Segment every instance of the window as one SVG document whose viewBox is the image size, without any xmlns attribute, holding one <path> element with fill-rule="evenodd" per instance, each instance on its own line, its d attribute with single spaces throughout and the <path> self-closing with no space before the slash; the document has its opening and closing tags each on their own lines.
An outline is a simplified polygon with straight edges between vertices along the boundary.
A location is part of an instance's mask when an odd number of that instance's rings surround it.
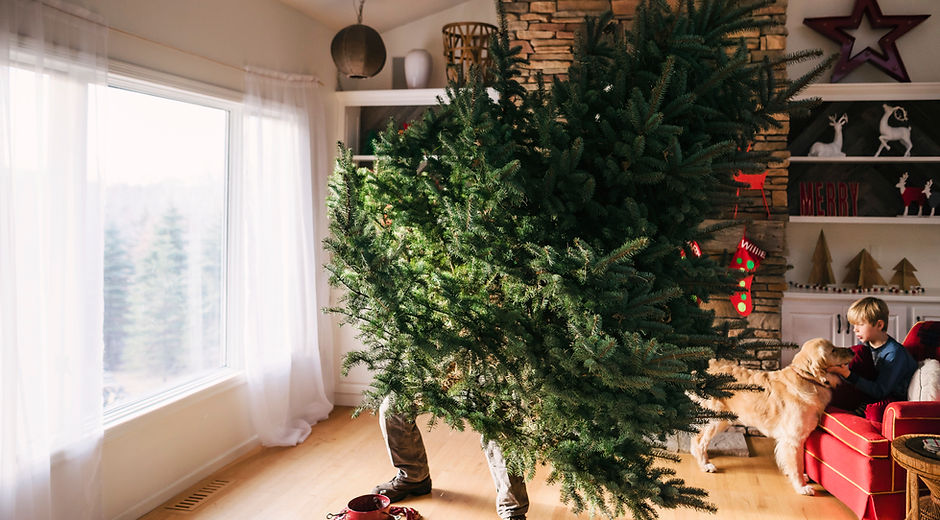
<svg viewBox="0 0 940 520">
<path fill-rule="evenodd" d="M 225 305 L 226 209 L 231 111 L 224 102 L 138 81 L 120 80 L 105 90 L 101 125 L 100 151 L 104 194 L 104 375 L 103 402 L 106 413 L 113 414 L 129 408 L 135 409 L 159 399 L 164 394 L 212 376 L 228 365 L 224 335 Z"/>
</svg>

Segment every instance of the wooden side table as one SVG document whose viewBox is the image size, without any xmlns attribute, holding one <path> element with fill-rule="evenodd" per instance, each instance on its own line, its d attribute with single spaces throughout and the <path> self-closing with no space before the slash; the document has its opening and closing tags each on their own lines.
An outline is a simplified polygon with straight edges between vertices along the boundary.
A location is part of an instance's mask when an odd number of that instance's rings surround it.
<svg viewBox="0 0 940 520">
<path fill-rule="evenodd" d="M 936 438 L 940 441 L 940 435 L 930 434 L 911 434 L 898 437 L 892 441 L 891 455 L 899 465 L 907 470 L 906 503 L 906 520 L 921 520 L 921 518 L 940 518 L 940 459 L 919 453 L 908 446 L 907 442 L 912 439 L 919 440 L 929 438 Z M 918 480 L 922 480 L 929 490 L 930 496 L 926 498 L 923 509 L 921 503 Z"/>
</svg>

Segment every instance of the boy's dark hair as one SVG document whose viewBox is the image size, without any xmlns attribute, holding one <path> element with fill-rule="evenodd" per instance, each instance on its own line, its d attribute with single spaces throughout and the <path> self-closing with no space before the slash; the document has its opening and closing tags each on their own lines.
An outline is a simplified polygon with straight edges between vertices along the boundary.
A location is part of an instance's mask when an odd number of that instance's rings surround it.
<svg viewBox="0 0 940 520">
<path fill-rule="evenodd" d="M 886 302 L 878 298 L 872 297 L 865 297 L 854 302 L 847 311 L 847 318 L 850 324 L 866 323 L 874 325 L 881 319 L 885 328 L 881 329 L 886 331 L 889 317 L 889 311 Z"/>
</svg>

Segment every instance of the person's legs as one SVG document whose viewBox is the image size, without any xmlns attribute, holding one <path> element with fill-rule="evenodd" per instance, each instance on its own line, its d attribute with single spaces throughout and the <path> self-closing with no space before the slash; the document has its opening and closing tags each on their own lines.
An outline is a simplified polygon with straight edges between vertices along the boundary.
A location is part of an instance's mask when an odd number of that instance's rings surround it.
<svg viewBox="0 0 940 520">
<path fill-rule="evenodd" d="M 398 473 L 392 480 L 375 487 L 373 493 L 387 495 L 393 503 L 410 495 L 422 495 L 431 492 L 431 482 L 427 457 L 420 431 L 415 422 L 405 416 L 388 413 L 392 398 L 390 395 L 383 401 L 379 411 L 379 422 L 392 464 L 398 469 Z"/>
<path fill-rule="evenodd" d="M 529 505 L 524 477 L 509 474 L 499 445 L 494 441 L 485 442 L 481 439 L 484 451 L 497 492 L 496 504 L 498 516 L 505 519 L 514 518 L 525 518 Z"/>
</svg>

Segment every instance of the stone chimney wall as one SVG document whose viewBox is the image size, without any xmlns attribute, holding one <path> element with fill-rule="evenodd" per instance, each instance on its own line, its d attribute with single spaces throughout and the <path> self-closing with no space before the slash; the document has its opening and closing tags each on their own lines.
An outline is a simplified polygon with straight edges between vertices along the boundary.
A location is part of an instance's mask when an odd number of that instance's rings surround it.
<svg viewBox="0 0 940 520">
<path fill-rule="evenodd" d="M 774 162 L 769 165 L 763 193 L 770 211 L 769 219 L 760 190 L 741 189 L 738 199 L 738 216 L 753 219 L 746 229 L 747 237 L 767 251 L 767 257 L 756 270 L 752 288 L 755 309 L 748 317 L 748 325 L 756 330 L 757 337 L 780 339 L 781 301 L 786 287 L 785 228 L 788 217 L 787 185 L 789 157 L 787 146 L 788 119 L 784 119 L 780 128 L 771 130 L 755 139 L 754 149 L 771 151 Z M 500 0 L 506 15 L 511 45 L 520 45 L 528 64 L 524 65 L 522 80 L 528 87 L 535 88 L 537 72 L 541 72 L 547 86 L 555 77 L 567 79 L 567 70 L 573 59 L 573 45 L 586 16 L 596 16 L 610 10 L 617 21 L 628 27 L 640 0 Z M 754 60 L 783 55 L 786 45 L 786 16 L 787 0 L 779 0 L 758 12 L 759 16 L 774 19 L 778 25 L 743 35 Z M 706 253 L 722 262 L 729 262 L 745 230 L 738 226 L 719 234 L 709 243 L 702 245 Z M 779 352 L 775 350 L 754 352 L 758 361 L 744 363 L 756 368 L 771 370 L 780 368 Z M 719 318 L 739 318 L 727 299 L 715 299 L 710 304 Z M 716 220 L 731 219 L 734 207 L 722 209 Z"/>
</svg>

